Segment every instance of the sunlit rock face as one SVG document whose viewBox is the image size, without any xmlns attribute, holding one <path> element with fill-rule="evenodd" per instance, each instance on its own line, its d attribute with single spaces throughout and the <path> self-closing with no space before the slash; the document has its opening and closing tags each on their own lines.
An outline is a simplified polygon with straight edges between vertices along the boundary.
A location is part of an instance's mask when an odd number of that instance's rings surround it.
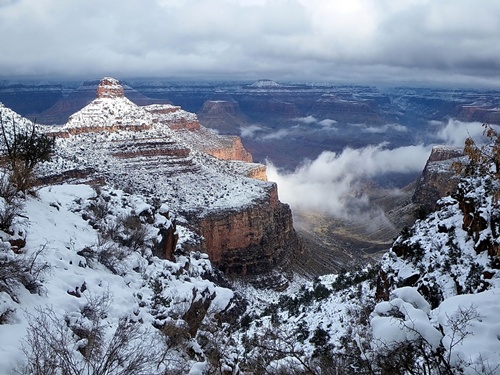
<svg viewBox="0 0 500 375">
<path fill-rule="evenodd" d="M 293 254 L 297 254 L 301 252 L 302 245 L 293 227 L 292 213 L 289 206 L 280 202 L 277 195 L 276 185 L 272 185 L 267 194 L 263 196 L 261 200 L 250 206 L 228 212 L 217 212 L 209 214 L 199 220 L 200 231 L 204 239 L 203 243 L 213 263 L 229 274 L 252 275 L 265 273 L 286 265 Z"/>
</svg>

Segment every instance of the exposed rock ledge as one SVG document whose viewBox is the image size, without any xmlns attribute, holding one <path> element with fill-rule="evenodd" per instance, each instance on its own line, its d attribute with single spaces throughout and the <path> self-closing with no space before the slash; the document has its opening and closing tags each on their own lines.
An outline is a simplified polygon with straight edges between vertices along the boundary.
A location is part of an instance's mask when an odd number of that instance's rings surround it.
<svg viewBox="0 0 500 375">
<path fill-rule="evenodd" d="M 456 190 L 460 177 L 452 169 L 453 162 L 462 161 L 463 163 L 465 157 L 462 148 L 442 146 L 434 146 L 432 150 L 421 176 L 417 183 L 414 195 L 412 199 L 414 203 L 421 205 L 431 210 L 435 210 L 437 207 L 436 203 L 439 199 Z"/>
<path fill-rule="evenodd" d="M 199 219 L 199 233 L 204 237 L 203 246 L 209 255 L 212 263 L 227 274 L 248 275 L 255 275 L 270 272 L 277 267 L 286 265 L 291 256 L 302 251 L 302 244 L 293 227 L 292 215 L 289 205 L 279 202 L 276 184 L 272 184 L 267 196 L 258 203 L 228 212 L 210 213 Z"/>
</svg>

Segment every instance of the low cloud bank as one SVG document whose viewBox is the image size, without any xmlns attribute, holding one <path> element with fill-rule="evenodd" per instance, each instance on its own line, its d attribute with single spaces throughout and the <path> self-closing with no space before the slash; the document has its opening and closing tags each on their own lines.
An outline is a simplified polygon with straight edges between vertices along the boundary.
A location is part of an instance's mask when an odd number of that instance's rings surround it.
<svg viewBox="0 0 500 375">
<path fill-rule="evenodd" d="M 379 177 L 391 173 L 418 173 L 422 171 L 430 154 L 432 145 L 424 145 L 408 146 L 391 149 L 386 148 L 385 144 L 357 149 L 347 148 L 340 153 L 325 151 L 320 154 L 316 160 L 305 162 L 292 173 L 285 173 L 277 169 L 272 163 L 268 163 L 268 176 L 270 180 L 278 183 L 280 199 L 289 204 L 295 209 L 313 211 L 326 213 L 336 218 L 361 221 L 380 220 L 386 220 L 380 209 L 372 207 L 366 192 L 366 182 L 375 177 Z M 471 136 L 477 144 L 483 144 L 486 140 L 483 134 L 484 129 L 481 122 L 465 122 L 451 119 L 446 122 L 435 121 L 431 122 L 434 143 L 462 148 L 466 138 Z M 379 130 L 405 132 L 408 128 L 397 124 L 388 124 L 378 128 L 373 128 L 375 132 Z M 309 117 L 303 119 L 303 123 L 317 120 Z M 371 128 L 363 127 L 364 131 L 370 131 Z"/>
<path fill-rule="evenodd" d="M 405 126 L 398 124 L 386 124 L 382 126 L 369 126 L 365 127 L 360 131 L 367 133 L 380 134 L 394 131 L 395 132 L 407 132 L 408 130 Z"/>
<path fill-rule="evenodd" d="M 431 124 L 442 128 L 437 133 L 437 138 L 445 144 L 451 146 L 462 147 L 467 137 L 472 137 L 477 144 L 484 143 L 486 139 L 483 135 L 484 129 L 481 122 L 463 122 L 458 120 L 450 119 L 447 123 L 435 121 L 431 122 Z"/>
<path fill-rule="evenodd" d="M 430 147 L 421 145 L 387 149 L 382 145 L 355 149 L 347 148 L 340 153 L 325 151 L 319 155 L 316 160 L 307 162 L 300 166 L 292 173 L 281 173 L 273 164 L 268 164 L 268 176 L 270 180 L 278 183 L 280 199 L 285 202 L 290 204 L 293 208 L 327 213 L 337 218 L 353 220 L 357 218 L 365 220 L 367 215 L 371 216 L 381 214 L 371 209 L 369 199 L 363 192 L 363 183 L 366 179 L 387 173 L 405 173 L 418 172 L 422 170 L 430 152 Z"/>
<path fill-rule="evenodd" d="M 254 138 L 256 133 L 260 131 L 262 131 L 262 129 L 260 126 L 254 125 L 248 125 L 250 126 L 242 127 L 241 126 L 240 132 L 240 136 L 243 138 Z"/>
</svg>

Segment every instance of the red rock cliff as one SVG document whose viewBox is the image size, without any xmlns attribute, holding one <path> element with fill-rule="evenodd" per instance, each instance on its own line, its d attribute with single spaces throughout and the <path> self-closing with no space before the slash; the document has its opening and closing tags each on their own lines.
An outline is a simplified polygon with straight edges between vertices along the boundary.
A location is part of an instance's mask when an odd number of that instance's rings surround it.
<svg viewBox="0 0 500 375">
<path fill-rule="evenodd" d="M 222 212 L 207 215 L 199 220 L 199 230 L 204 239 L 203 245 L 204 249 L 209 255 L 212 263 L 227 274 L 252 275 L 270 272 L 278 266 L 285 265 L 293 253 L 301 252 L 301 243 L 294 229 L 291 211 L 288 205 L 282 203 L 278 200 L 276 184 L 273 184 L 265 198 L 257 204 L 230 212 Z"/>
<path fill-rule="evenodd" d="M 244 147 L 241 141 L 240 137 L 234 136 L 224 136 L 232 141 L 225 146 L 217 148 L 209 148 L 204 151 L 209 154 L 223 160 L 238 160 L 247 162 L 251 163 L 253 160 L 252 156 Z"/>
</svg>

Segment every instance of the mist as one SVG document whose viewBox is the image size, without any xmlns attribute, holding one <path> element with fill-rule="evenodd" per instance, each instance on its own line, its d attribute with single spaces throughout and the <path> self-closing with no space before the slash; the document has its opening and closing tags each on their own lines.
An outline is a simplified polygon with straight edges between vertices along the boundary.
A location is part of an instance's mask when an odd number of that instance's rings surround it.
<svg viewBox="0 0 500 375">
<path fill-rule="evenodd" d="M 280 200 L 289 204 L 295 210 L 319 212 L 330 215 L 335 218 L 352 221 L 364 221 L 368 225 L 375 220 L 387 220 L 382 210 L 371 203 L 367 191 L 370 182 L 387 174 L 398 173 L 419 174 L 423 169 L 433 146 L 423 144 L 389 149 L 385 143 L 378 145 L 355 149 L 349 147 L 338 153 L 327 151 L 322 152 L 315 160 L 306 160 L 292 172 L 285 172 L 274 166 L 271 161 L 267 163 L 268 178 L 278 184 Z M 431 122 L 433 143 L 456 147 L 463 147 L 466 137 L 472 137 L 478 145 L 485 142 L 483 123 L 475 122 L 465 122 L 453 119 Z M 406 132 L 407 128 L 398 124 L 386 124 L 384 130 Z M 301 123 L 318 121 L 311 117 L 304 117 Z M 401 192 L 397 189 L 392 189 L 393 195 Z M 370 132 L 369 127 L 362 127 Z"/>
<path fill-rule="evenodd" d="M 486 137 L 483 135 L 484 129 L 481 122 L 465 122 L 453 119 L 449 119 L 447 123 L 434 121 L 430 124 L 440 128 L 437 134 L 437 138 L 447 145 L 458 147 L 463 147 L 466 138 L 471 137 L 477 144 L 481 144 L 486 141 Z"/>
<path fill-rule="evenodd" d="M 371 178 L 388 173 L 418 173 L 423 169 L 431 150 L 431 146 L 419 145 L 388 149 L 382 144 L 375 146 L 369 146 L 359 149 L 346 148 L 340 153 L 324 151 L 314 161 L 306 161 L 292 173 L 283 173 L 270 162 L 267 166 L 269 180 L 277 182 L 279 190 L 280 200 L 291 205 L 292 209 L 320 212 L 328 214 L 336 218 L 352 220 L 362 220 L 381 215 L 380 210 L 370 207 L 370 202 L 366 192 L 366 182 Z"/>
</svg>

